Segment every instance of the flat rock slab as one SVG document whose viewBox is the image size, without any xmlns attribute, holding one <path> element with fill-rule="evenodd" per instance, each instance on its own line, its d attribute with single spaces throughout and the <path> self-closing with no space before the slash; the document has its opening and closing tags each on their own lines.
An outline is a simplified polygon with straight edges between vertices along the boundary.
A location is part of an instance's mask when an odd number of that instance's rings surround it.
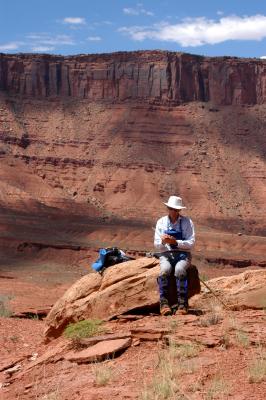
<svg viewBox="0 0 266 400">
<path fill-rule="evenodd" d="M 108 334 L 104 335 L 96 336 L 89 338 L 80 339 L 79 342 L 81 345 L 85 347 L 86 346 L 88 347 L 96 344 L 99 342 L 108 341 L 112 340 L 123 339 L 131 337 L 131 333 L 129 332 L 124 332 L 122 333 Z"/>
<path fill-rule="evenodd" d="M 163 337 L 163 339 L 164 343 L 169 346 L 170 344 L 174 344 L 178 346 L 183 344 L 186 343 L 196 343 L 204 346 L 210 348 L 216 347 L 221 345 L 221 338 L 217 337 L 214 337 L 210 335 L 205 338 L 196 337 L 196 336 L 193 338 L 189 338 L 185 335 L 173 336 L 167 335 Z"/>
<path fill-rule="evenodd" d="M 29 358 L 32 355 L 30 354 L 24 354 L 26 355 L 19 357 L 21 358 L 15 359 L 10 359 L 8 360 L 2 359 L 0 365 L 0 372 L 4 371 L 15 366 L 17 364 L 21 362 L 25 359 Z"/>
<path fill-rule="evenodd" d="M 142 319 L 146 316 L 144 315 L 138 315 L 127 314 L 123 315 L 119 315 L 115 318 L 119 319 L 119 321 L 133 321 Z"/>
<path fill-rule="evenodd" d="M 123 339 L 112 340 L 100 342 L 84 350 L 77 352 L 72 351 L 65 355 L 65 359 L 72 362 L 81 363 L 86 363 L 91 362 L 100 361 L 109 357 L 112 357 L 124 350 L 130 346 L 131 346 L 132 338 L 125 338 Z"/>
<path fill-rule="evenodd" d="M 169 331 L 168 329 L 154 328 L 148 328 L 142 327 L 144 328 L 137 328 L 131 329 L 131 333 L 133 337 L 144 341 L 154 341 L 161 340 L 165 334 L 169 333 Z"/>
<path fill-rule="evenodd" d="M 31 316 L 41 318 L 39 319 L 46 317 L 49 313 L 51 310 L 52 306 L 42 309 L 35 309 L 31 307 L 27 307 L 29 308 L 23 310 L 23 311 L 13 313 L 12 316 L 14 318 L 28 318 Z"/>
<path fill-rule="evenodd" d="M 46 364 L 51 363 L 55 363 L 63 359 L 64 355 L 67 350 L 69 346 L 69 341 L 64 339 L 60 339 L 57 344 L 54 342 L 48 346 L 48 348 L 44 354 L 43 354 L 34 361 L 23 367 L 21 372 L 19 372 L 14 378 L 13 376 L 11 380 L 10 381 L 22 379 L 22 377 L 35 367 L 38 365 Z"/>
</svg>

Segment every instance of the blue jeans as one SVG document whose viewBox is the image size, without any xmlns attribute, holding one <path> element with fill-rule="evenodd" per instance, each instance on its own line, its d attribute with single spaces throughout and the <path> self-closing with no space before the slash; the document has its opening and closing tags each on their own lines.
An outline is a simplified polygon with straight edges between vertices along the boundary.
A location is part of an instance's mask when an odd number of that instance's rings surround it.
<svg viewBox="0 0 266 400">
<path fill-rule="evenodd" d="M 160 257 L 160 276 L 165 275 L 169 276 L 171 273 L 173 267 L 174 269 L 174 275 L 178 278 L 182 278 L 186 277 L 187 273 L 187 270 L 190 265 L 191 261 L 191 256 L 189 252 L 173 252 L 171 253 L 170 253 Z"/>
</svg>

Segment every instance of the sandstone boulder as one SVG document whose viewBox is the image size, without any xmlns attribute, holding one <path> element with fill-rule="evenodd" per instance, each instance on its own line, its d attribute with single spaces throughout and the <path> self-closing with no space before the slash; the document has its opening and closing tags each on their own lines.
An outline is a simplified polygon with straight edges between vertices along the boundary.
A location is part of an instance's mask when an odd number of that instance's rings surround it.
<svg viewBox="0 0 266 400">
<path fill-rule="evenodd" d="M 266 270 L 251 270 L 237 275 L 216 278 L 208 281 L 209 287 L 218 293 L 222 294 L 223 298 L 231 309 L 243 309 L 247 308 L 256 309 L 261 309 L 266 307 Z"/>
<path fill-rule="evenodd" d="M 96 272 L 83 277 L 72 286 L 67 291 L 55 304 L 46 319 L 46 323 L 47 327 L 45 332 L 46 338 L 58 337 L 62 332 L 68 323 L 77 321 L 88 318 L 93 318 L 110 319 L 115 316 L 138 308 L 151 307 L 158 305 L 158 293 L 156 279 L 159 272 L 158 260 L 154 258 L 140 258 L 140 259 L 116 265 L 106 270 L 102 276 Z"/>
<path fill-rule="evenodd" d="M 159 299 L 156 279 L 159 273 L 159 263 L 157 259 L 144 257 L 139 259 L 116 265 L 106 270 L 103 275 L 96 273 L 92 273 L 83 277 L 67 290 L 65 294 L 55 304 L 46 319 L 46 326 L 45 335 L 47 340 L 60 336 L 64 329 L 68 323 L 90 318 L 97 318 L 108 320 L 124 313 L 139 309 L 150 309 L 158 305 Z M 226 303 L 233 308 L 260 308 L 265 307 L 266 289 L 266 271 L 262 270 L 249 271 L 233 276 L 222 277 L 210 280 L 208 284 L 219 296 L 219 293 Z M 213 296 L 212 293 L 205 293 L 197 300 L 197 306 L 206 300 L 206 296 Z"/>
</svg>

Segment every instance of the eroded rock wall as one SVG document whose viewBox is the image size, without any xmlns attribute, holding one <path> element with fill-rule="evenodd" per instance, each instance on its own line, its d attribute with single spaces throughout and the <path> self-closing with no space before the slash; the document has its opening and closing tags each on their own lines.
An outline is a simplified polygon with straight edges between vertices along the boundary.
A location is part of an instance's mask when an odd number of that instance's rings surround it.
<svg viewBox="0 0 266 400">
<path fill-rule="evenodd" d="M 207 58 L 188 54 L 152 51 L 136 52 L 73 56 L 69 57 L 45 55 L 8 55 L 0 54 L 0 90 L 22 95 L 43 97 L 66 96 L 96 100 L 155 100 L 165 102 L 179 103 L 193 101 L 211 101 L 219 105 L 244 104 L 263 104 L 266 99 L 266 62 L 254 59 L 241 59 L 225 57 L 221 58 Z"/>
<path fill-rule="evenodd" d="M 143 226 L 147 227 L 147 240 L 151 240 L 154 221 L 165 212 L 163 202 L 174 193 L 181 194 L 193 220 L 205 227 L 237 233 L 241 232 L 265 235 L 265 214 L 266 172 L 265 165 L 266 143 L 266 113 L 264 81 L 264 61 L 227 58 L 207 58 L 182 54 L 157 51 L 68 57 L 41 55 L 0 55 L 0 222 L 5 236 L 18 237 L 18 221 L 12 217 L 14 210 L 20 214 L 22 240 L 41 243 L 47 236 L 51 223 L 47 216 L 62 214 L 62 222 L 54 224 L 56 233 L 61 226 L 62 236 L 56 234 L 57 243 L 62 244 L 68 234 L 71 243 L 77 231 L 87 232 L 87 225 L 96 219 L 105 227 L 106 221 L 123 227 L 128 223 L 130 235 L 136 227 L 142 234 L 130 236 L 130 246 L 134 240 L 134 249 L 143 248 Z M 33 224 L 25 223 L 25 209 L 30 217 L 35 214 L 37 227 L 25 237 L 25 226 L 32 228 Z M 70 212 L 76 228 L 67 229 Z M 98 233 L 91 240 L 102 240 L 102 234 Z M 203 238 L 205 250 L 207 241 L 205 233 Z"/>
</svg>

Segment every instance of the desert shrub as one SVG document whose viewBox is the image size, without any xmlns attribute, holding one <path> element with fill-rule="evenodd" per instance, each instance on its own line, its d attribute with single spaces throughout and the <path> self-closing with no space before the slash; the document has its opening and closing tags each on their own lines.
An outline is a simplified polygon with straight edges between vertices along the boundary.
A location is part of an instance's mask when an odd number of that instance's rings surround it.
<svg viewBox="0 0 266 400">
<path fill-rule="evenodd" d="M 166 350 L 158 352 L 158 361 L 152 381 L 148 384 L 144 384 L 139 397 L 140 400 L 188 400 L 189 398 L 181 389 L 179 377 L 185 373 L 193 373 L 195 369 L 193 365 L 185 364 L 186 360 L 180 363 L 180 357 L 184 358 L 188 357 L 188 358 L 198 354 L 198 348 L 196 349 L 197 345 L 191 344 L 184 344 L 180 345 L 170 342 L 169 346 Z"/>
<path fill-rule="evenodd" d="M 146 385 L 140 395 L 139 399 L 142 400 L 186 400 L 189 398 L 182 393 L 181 393 L 176 382 L 172 380 L 168 377 L 164 375 L 160 376 L 155 376 L 150 385 Z"/>
<path fill-rule="evenodd" d="M 262 352 L 259 356 L 252 361 L 249 367 L 249 382 L 252 383 L 259 383 L 265 380 L 266 380 L 266 354 Z"/>
<path fill-rule="evenodd" d="M 204 318 L 200 319 L 199 324 L 202 327 L 207 327 L 209 326 L 218 324 L 223 318 L 222 315 L 219 314 L 214 312 L 212 312 Z"/>
<path fill-rule="evenodd" d="M 101 326 L 102 322 L 101 320 L 95 319 L 88 319 L 90 320 L 85 320 L 74 323 L 70 323 L 66 328 L 64 331 L 64 336 L 69 339 L 76 340 L 77 340 L 94 336 L 99 334 L 103 332 L 103 330 Z"/>
<path fill-rule="evenodd" d="M 242 330 L 237 330 L 235 334 L 236 339 L 239 344 L 243 347 L 245 348 L 249 347 L 250 343 L 249 337 L 248 337 L 247 333 Z"/>
<path fill-rule="evenodd" d="M 207 393 L 206 398 L 206 400 L 212 400 L 218 398 L 224 398 L 229 395 L 229 387 L 227 383 L 222 377 L 217 376 L 213 378 L 213 379 L 210 383 Z"/>
<path fill-rule="evenodd" d="M 231 346 L 230 333 L 231 332 L 227 329 L 226 329 L 221 337 L 221 344 L 222 348 L 227 349 Z"/>
<path fill-rule="evenodd" d="M 176 343 L 171 343 L 169 349 L 169 350 L 172 354 L 172 355 L 178 359 L 184 359 L 191 358 L 197 356 L 202 349 L 203 348 L 199 345 L 194 343 L 184 343 L 180 344 Z"/>
<path fill-rule="evenodd" d="M 12 311 L 9 309 L 8 304 L 7 304 L 10 299 L 8 296 L 0 296 L 0 317 L 5 317 L 7 318 L 11 316 L 12 315 Z"/>
<path fill-rule="evenodd" d="M 114 373 L 113 369 L 109 366 L 100 364 L 95 364 L 93 368 L 94 375 L 95 379 L 95 384 L 98 386 L 106 386 L 113 377 L 114 377 Z"/>
</svg>

